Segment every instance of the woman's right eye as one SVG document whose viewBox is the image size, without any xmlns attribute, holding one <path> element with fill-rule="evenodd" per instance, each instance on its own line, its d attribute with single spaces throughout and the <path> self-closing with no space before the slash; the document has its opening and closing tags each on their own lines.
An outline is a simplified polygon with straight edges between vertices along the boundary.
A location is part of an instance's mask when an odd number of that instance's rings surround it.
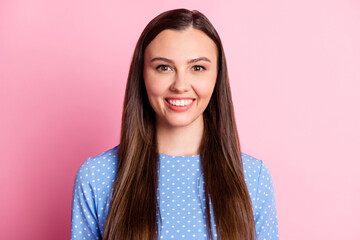
<svg viewBox="0 0 360 240">
<path fill-rule="evenodd" d="M 155 68 L 161 71 L 166 71 L 170 70 L 170 67 L 166 65 L 160 65 Z"/>
</svg>

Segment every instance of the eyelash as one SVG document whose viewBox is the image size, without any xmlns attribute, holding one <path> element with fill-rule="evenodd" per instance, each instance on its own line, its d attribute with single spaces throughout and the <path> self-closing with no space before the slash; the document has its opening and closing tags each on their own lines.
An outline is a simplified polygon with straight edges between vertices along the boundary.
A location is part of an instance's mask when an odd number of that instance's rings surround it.
<svg viewBox="0 0 360 240">
<path fill-rule="evenodd" d="M 203 69 L 199 71 L 196 72 L 198 72 L 206 70 L 206 68 L 200 65 L 195 65 L 192 67 L 199 67 Z M 165 65 L 160 65 L 155 68 L 158 70 L 162 67 L 164 66 L 165 67 L 171 68 L 169 67 L 171 66 Z"/>
</svg>

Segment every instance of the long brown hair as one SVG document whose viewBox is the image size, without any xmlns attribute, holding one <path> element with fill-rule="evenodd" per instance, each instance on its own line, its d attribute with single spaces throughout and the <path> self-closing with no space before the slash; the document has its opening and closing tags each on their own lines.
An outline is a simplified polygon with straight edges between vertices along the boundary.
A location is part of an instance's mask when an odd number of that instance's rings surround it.
<svg viewBox="0 0 360 240">
<path fill-rule="evenodd" d="M 244 177 L 240 148 L 229 83 L 226 61 L 221 41 L 215 29 L 207 18 L 200 11 L 183 9 L 174 9 L 160 14 L 149 23 L 143 31 L 136 45 L 128 76 L 125 95 L 121 129 L 121 137 L 118 155 L 119 164 L 113 187 L 111 204 L 108 214 L 104 235 L 104 240 L 128 239 L 144 240 L 157 239 L 159 235 L 158 230 L 158 221 L 160 214 L 157 198 L 159 156 L 157 152 L 156 137 L 155 114 L 148 100 L 143 78 L 144 51 L 149 44 L 161 31 L 168 29 L 183 30 L 189 27 L 201 30 L 216 43 L 218 51 L 218 74 L 213 94 L 208 105 L 203 114 L 204 120 L 204 131 L 200 147 L 201 166 L 204 179 L 204 186 L 206 202 L 206 216 L 208 236 L 212 240 L 214 230 L 211 229 L 210 200 L 212 205 L 218 239 L 233 240 L 238 239 L 251 240 L 255 239 L 255 227 L 251 202 Z"/>
</svg>

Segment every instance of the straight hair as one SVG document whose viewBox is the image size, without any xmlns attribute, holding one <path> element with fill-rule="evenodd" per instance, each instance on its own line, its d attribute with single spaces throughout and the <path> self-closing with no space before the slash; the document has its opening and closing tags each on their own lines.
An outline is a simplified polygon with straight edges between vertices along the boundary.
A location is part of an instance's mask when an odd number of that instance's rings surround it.
<svg viewBox="0 0 360 240">
<path fill-rule="evenodd" d="M 218 239 L 227 240 L 252 240 L 256 238 L 256 233 L 251 201 L 244 176 L 239 139 L 236 125 L 225 56 L 220 37 L 211 23 L 201 12 L 195 10 L 191 11 L 182 8 L 167 11 L 159 15 L 149 22 L 143 31 L 136 45 L 128 75 L 123 110 L 117 172 L 112 191 L 111 202 L 107 218 L 103 240 L 129 239 L 134 240 L 153 240 L 159 237 L 158 231 L 160 214 L 157 191 L 158 181 L 159 158 L 156 137 L 155 113 L 149 102 L 143 78 L 144 54 L 146 48 L 155 37 L 163 30 L 170 29 L 181 31 L 191 27 L 200 30 L 213 40 L 217 47 L 218 53 L 218 72 L 214 90 L 208 105 L 203 114 L 204 124 L 204 130 L 200 146 L 200 154 L 201 168 L 204 180 L 205 202 L 205 213 L 208 239 L 214 239 L 214 232 L 211 221 L 210 207 L 212 206 Z"/>
</svg>

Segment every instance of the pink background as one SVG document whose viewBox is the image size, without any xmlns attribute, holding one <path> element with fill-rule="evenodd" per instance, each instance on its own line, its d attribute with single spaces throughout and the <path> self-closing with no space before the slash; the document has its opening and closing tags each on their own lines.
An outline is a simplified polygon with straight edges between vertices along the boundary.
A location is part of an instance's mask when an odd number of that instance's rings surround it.
<svg viewBox="0 0 360 240">
<path fill-rule="evenodd" d="M 226 53 L 241 143 L 243 151 L 265 161 L 273 175 L 277 203 L 280 238 L 293 240 L 314 239 L 360 239 L 359 217 L 360 203 L 359 105 L 360 69 L 360 2 L 355 0 L 249 1 L 212 1 L 208 0 L 186 1 L 96 1 L 0 0 L 0 170 L 0 239 L 55 239 L 70 239 L 70 211 L 73 181 L 77 170 L 87 157 L 98 154 L 118 144 L 124 87 L 135 43 L 144 27 L 153 17 L 166 10 L 181 7 L 200 10 L 210 19 L 221 36 Z"/>
</svg>

